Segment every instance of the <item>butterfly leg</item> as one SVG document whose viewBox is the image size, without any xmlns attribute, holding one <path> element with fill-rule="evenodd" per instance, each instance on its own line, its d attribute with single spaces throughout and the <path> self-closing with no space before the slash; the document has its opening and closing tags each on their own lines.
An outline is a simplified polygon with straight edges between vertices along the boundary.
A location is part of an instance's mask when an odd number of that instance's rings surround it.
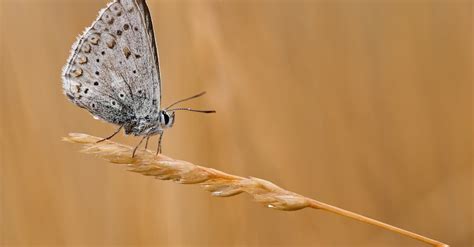
<svg viewBox="0 0 474 247">
<path fill-rule="evenodd" d="M 138 144 L 134 149 L 132 155 L 132 159 L 134 157 L 136 152 L 138 148 L 141 144 L 143 141 L 147 136 L 144 136 Z"/>
<path fill-rule="evenodd" d="M 148 145 L 149 139 L 151 136 L 147 136 L 145 144 L 145 150 L 146 150 Z"/>
<path fill-rule="evenodd" d="M 97 143 L 104 142 L 102 141 L 108 140 L 112 138 L 117 134 L 118 134 L 123 127 L 123 126 L 124 125 L 120 126 L 118 130 L 115 131 L 112 135 L 101 140 L 97 141 Z"/>
<path fill-rule="evenodd" d="M 163 132 L 161 133 L 160 134 L 158 144 L 158 146 L 156 154 L 157 155 L 162 152 L 161 143 L 164 132 Z"/>
</svg>

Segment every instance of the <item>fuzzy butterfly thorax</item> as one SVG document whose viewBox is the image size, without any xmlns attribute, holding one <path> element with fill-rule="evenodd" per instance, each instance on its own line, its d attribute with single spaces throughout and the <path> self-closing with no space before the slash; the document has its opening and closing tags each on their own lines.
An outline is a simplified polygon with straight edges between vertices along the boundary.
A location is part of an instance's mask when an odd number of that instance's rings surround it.
<svg viewBox="0 0 474 247">
<path fill-rule="evenodd" d="M 158 133 L 161 133 L 163 130 L 160 123 L 158 119 L 142 118 L 133 118 L 130 120 L 123 124 L 125 132 L 128 135 L 133 135 L 137 136 L 144 135 L 154 135 Z"/>
<path fill-rule="evenodd" d="M 157 115 L 153 115 L 153 117 L 148 116 L 140 118 L 133 118 L 125 123 L 124 124 L 124 129 L 126 134 L 132 134 L 136 136 L 145 135 L 147 136 L 152 135 L 161 134 L 165 128 L 170 128 L 174 124 L 175 114 L 174 112 L 170 112 L 163 110 Z"/>
</svg>

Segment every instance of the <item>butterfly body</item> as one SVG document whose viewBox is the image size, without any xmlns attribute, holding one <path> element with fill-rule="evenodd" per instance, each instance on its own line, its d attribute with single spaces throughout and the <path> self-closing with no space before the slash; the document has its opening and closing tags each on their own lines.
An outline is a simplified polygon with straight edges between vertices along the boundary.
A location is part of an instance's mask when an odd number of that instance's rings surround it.
<svg viewBox="0 0 474 247">
<path fill-rule="evenodd" d="M 164 110 L 159 113 L 160 114 L 146 116 L 141 118 L 133 117 L 125 123 L 123 123 L 124 128 L 126 134 L 130 135 L 141 136 L 150 136 L 163 133 L 164 129 L 172 127 L 174 123 L 174 112 L 168 112 Z"/>
<path fill-rule="evenodd" d="M 185 110 L 209 113 L 215 111 L 200 111 L 187 108 L 161 109 L 161 79 L 158 54 L 151 16 L 145 0 L 115 0 L 100 12 L 98 18 L 84 32 L 73 46 L 67 62 L 63 69 L 62 77 L 63 81 L 63 91 L 70 101 L 78 106 L 87 110 L 96 118 L 121 126 L 114 134 L 106 139 L 110 139 L 123 128 L 127 135 L 141 136 L 148 137 L 159 134 L 161 139 L 164 129 L 172 127 L 174 123 L 174 110 Z M 189 99 L 200 96 L 204 93 L 188 98 Z M 184 101 L 180 100 L 171 106 Z"/>
<path fill-rule="evenodd" d="M 150 14 L 145 0 L 115 0 L 100 12 L 96 21 L 82 34 L 74 45 L 67 63 L 63 70 L 63 88 L 65 93 L 74 104 L 86 109 L 97 118 L 124 127 L 126 134 L 138 135 L 153 135 L 161 133 L 168 125 L 160 120 L 161 85 L 158 57 Z"/>
</svg>

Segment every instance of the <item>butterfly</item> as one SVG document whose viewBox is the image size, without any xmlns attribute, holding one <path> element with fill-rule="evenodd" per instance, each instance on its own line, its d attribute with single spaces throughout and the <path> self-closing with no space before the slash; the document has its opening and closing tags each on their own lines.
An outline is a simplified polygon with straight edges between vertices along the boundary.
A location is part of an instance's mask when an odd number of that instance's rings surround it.
<svg viewBox="0 0 474 247">
<path fill-rule="evenodd" d="M 123 129 L 127 135 L 144 136 L 133 151 L 132 158 L 142 142 L 146 139 L 146 149 L 150 136 L 159 135 L 157 154 L 161 152 L 161 142 L 164 130 L 173 126 L 175 119 L 175 111 L 184 110 L 205 113 L 216 113 L 212 110 L 197 110 L 189 108 L 170 108 L 177 104 L 203 95 L 205 92 L 180 100 L 161 110 L 161 80 L 158 51 L 156 45 L 151 16 L 145 0 L 115 0 L 107 5 L 107 7 L 100 11 L 97 19 L 84 32 L 73 45 L 70 55 L 62 71 L 63 90 L 68 99 L 76 105 L 89 111 L 94 117 L 119 126 L 113 134 L 99 142 L 110 139 Z"/>
</svg>

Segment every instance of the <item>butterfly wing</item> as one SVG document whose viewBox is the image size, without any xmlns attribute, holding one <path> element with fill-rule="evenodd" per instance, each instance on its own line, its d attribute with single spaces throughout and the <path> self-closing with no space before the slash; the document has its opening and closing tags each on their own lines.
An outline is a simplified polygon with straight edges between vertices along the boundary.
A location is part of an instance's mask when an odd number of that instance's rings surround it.
<svg viewBox="0 0 474 247">
<path fill-rule="evenodd" d="M 151 17 L 145 0 L 115 0 L 100 12 L 96 21 L 81 35 L 73 46 L 69 59 L 63 70 L 63 86 L 64 92 L 73 103 L 87 110 L 97 117 L 111 123 L 122 125 L 135 119 L 140 118 L 157 116 L 159 111 L 161 96 L 159 64 Z"/>
</svg>

